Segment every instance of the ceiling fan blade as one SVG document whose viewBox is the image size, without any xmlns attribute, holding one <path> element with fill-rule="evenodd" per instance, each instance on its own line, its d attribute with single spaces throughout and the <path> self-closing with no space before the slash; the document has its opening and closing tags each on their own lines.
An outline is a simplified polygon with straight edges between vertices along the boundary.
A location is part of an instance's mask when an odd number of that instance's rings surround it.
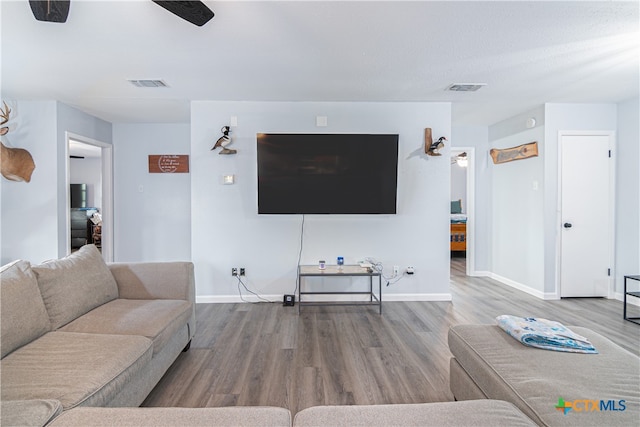
<svg viewBox="0 0 640 427">
<path fill-rule="evenodd" d="M 197 26 L 202 26 L 214 17 L 214 13 L 201 1 L 163 1 L 151 0 L 155 3 L 172 13 L 180 17 Z"/>
<path fill-rule="evenodd" d="M 70 5 L 70 0 L 29 0 L 30 7 L 36 20 L 40 21 L 60 23 L 66 22 L 69 13 Z"/>
</svg>

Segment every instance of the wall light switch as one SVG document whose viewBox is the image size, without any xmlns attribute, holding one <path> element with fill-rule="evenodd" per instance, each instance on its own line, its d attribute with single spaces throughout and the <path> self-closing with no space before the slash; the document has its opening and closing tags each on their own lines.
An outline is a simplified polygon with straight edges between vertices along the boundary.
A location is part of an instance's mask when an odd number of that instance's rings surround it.
<svg viewBox="0 0 640 427">
<path fill-rule="evenodd" d="M 235 176 L 233 175 L 224 175 L 223 178 L 223 184 L 228 185 L 234 184 L 235 178 Z"/>
<path fill-rule="evenodd" d="M 231 116 L 230 121 L 230 126 L 233 127 L 237 127 L 238 125 L 238 117 L 236 116 Z"/>
<path fill-rule="evenodd" d="M 328 126 L 328 121 L 327 116 L 316 116 L 316 126 L 319 127 L 324 127 Z"/>
</svg>

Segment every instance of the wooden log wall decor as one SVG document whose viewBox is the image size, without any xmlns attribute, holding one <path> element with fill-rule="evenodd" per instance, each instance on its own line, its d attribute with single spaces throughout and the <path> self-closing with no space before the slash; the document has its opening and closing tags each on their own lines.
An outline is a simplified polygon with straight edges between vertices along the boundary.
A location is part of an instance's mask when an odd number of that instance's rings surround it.
<svg viewBox="0 0 640 427">
<path fill-rule="evenodd" d="M 504 163 L 538 156 L 538 150 L 537 141 L 506 149 L 491 149 L 490 152 L 494 164 Z"/>
<path fill-rule="evenodd" d="M 430 128 L 425 128 L 425 138 L 424 136 L 425 142 L 425 153 L 429 154 L 429 150 L 433 142 L 432 135 L 432 129 Z"/>
</svg>

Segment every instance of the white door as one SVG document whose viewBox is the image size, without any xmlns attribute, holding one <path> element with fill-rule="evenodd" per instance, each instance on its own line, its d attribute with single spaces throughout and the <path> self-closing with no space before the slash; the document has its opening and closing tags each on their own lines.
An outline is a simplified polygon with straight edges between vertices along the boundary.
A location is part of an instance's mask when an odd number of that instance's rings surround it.
<svg viewBox="0 0 640 427">
<path fill-rule="evenodd" d="M 561 297 L 585 297 L 608 296 L 609 290 L 613 247 L 612 242 L 612 184 L 611 135 L 561 135 L 560 142 L 561 182 L 560 186 L 561 208 L 561 242 L 560 291 Z"/>
</svg>

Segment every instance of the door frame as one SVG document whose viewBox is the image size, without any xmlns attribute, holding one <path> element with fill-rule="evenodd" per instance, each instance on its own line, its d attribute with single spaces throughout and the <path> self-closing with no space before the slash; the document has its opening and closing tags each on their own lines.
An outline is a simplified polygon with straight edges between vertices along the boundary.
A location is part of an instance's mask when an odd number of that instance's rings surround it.
<svg viewBox="0 0 640 427">
<path fill-rule="evenodd" d="M 466 152 L 468 161 L 466 176 L 466 204 L 467 216 L 466 239 L 466 276 L 477 276 L 475 269 L 475 164 L 476 162 L 475 147 L 459 147 L 457 146 L 450 149 L 450 156 L 464 152 Z"/>
<path fill-rule="evenodd" d="M 557 150 L 558 160 L 556 224 L 556 286 L 557 298 L 561 298 L 562 293 L 561 291 L 562 245 L 562 170 L 563 163 L 562 152 L 563 136 L 606 136 L 609 140 L 609 149 L 611 152 L 609 170 L 609 213 L 610 221 L 608 229 L 609 242 L 608 240 L 609 249 L 608 262 L 610 269 L 607 290 L 607 298 L 611 299 L 615 297 L 615 215 L 616 170 L 616 135 L 615 131 L 561 131 L 558 131 L 558 139 Z"/>
<path fill-rule="evenodd" d="M 107 262 L 113 262 L 114 234 L 113 203 L 113 146 L 108 143 L 66 131 L 65 134 L 65 142 L 66 194 L 66 206 L 70 207 L 70 172 L 69 143 L 71 139 L 89 145 L 96 146 L 101 148 L 101 152 L 102 198 L 102 208 L 101 212 L 103 224 L 102 235 L 102 253 L 103 259 Z M 67 207 L 66 212 L 66 232 L 65 230 L 67 254 L 71 254 L 71 238 L 69 233 L 71 222 L 70 215 L 70 211 Z"/>
</svg>

